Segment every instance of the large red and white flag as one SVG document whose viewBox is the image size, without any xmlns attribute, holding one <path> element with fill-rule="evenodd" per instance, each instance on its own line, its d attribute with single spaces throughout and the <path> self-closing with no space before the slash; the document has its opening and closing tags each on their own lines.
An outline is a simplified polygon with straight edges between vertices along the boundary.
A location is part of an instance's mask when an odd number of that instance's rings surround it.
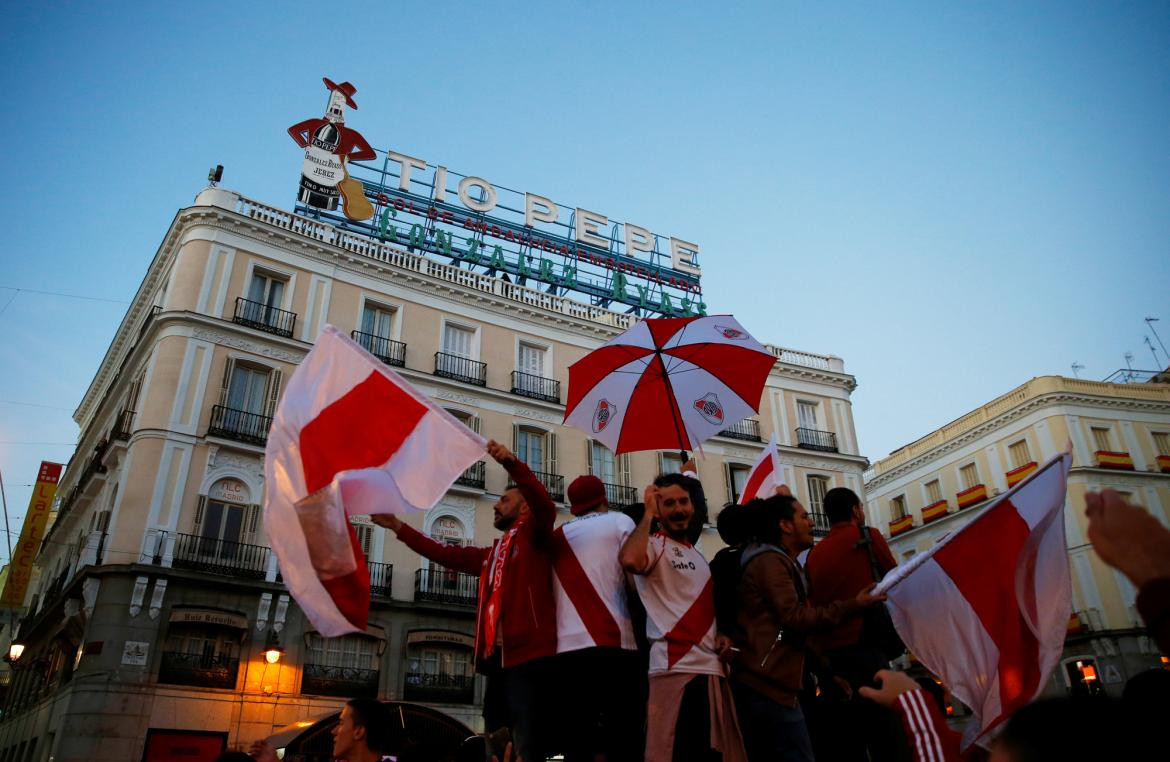
<svg viewBox="0 0 1170 762">
<path fill-rule="evenodd" d="M 1071 585 L 1063 516 L 1071 454 L 1057 456 L 984 509 L 973 520 L 929 550 L 890 572 L 876 589 L 888 592 L 888 606 L 896 627 L 910 651 L 977 715 L 978 723 L 964 740 L 964 745 L 987 733 L 1039 694 L 1061 656 L 1071 609 Z"/>
<path fill-rule="evenodd" d="M 776 434 L 774 432 L 766 447 L 748 475 L 739 502 L 742 506 L 755 497 L 766 498 L 772 496 L 775 488 L 781 484 L 781 472 Z"/>
<path fill-rule="evenodd" d="M 278 407 L 266 446 L 264 518 L 266 532 L 289 590 L 317 631 L 326 638 L 366 629 L 369 606 L 369 572 L 349 516 L 427 510 L 437 502 L 465 469 L 484 456 L 485 441 L 334 327 L 326 325 L 313 348 L 290 379 Z"/>
</svg>

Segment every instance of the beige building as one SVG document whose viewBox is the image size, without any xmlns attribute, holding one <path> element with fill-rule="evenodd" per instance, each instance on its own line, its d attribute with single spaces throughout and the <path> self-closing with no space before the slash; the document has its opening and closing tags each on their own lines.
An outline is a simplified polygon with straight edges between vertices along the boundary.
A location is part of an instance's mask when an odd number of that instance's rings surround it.
<svg viewBox="0 0 1170 762">
<path fill-rule="evenodd" d="M 1170 383 L 1113 384 L 1052 376 L 1037 377 L 938 430 L 876 462 L 866 476 L 866 505 L 876 525 L 886 527 L 895 557 L 901 561 L 927 549 L 962 526 L 983 505 L 1032 472 L 1039 465 L 1071 446 L 1073 458 L 1065 510 L 1065 524 L 1071 569 L 1075 615 L 1070 622 L 1062 667 L 1056 671 L 1047 690 L 1054 693 L 1100 688 L 1119 694 L 1126 678 L 1161 663 L 1156 647 L 1145 635 L 1134 604 L 1136 592 L 1125 577 L 1100 561 L 1085 538 L 1084 493 L 1112 487 L 1144 507 L 1170 527 Z"/>
<path fill-rule="evenodd" d="M 339 326 L 476 431 L 510 445 L 540 476 L 562 509 L 565 486 L 577 475 L 592 472 L 605 481 L 613 504 L 633 502 L 657 472 L 678 468 L 677 453 L 641 453 L 618 457 L 562 422 L 568 365 L 633 323 L 634 317 L 482 275 L 210 187 L 176 215 L 75 415 L 83 433 L 58 490 L 59 507 L 38 559 L 41 581 L 30 589 L 16 637 L 27 649 L 9 673 L 0 738 L 0 760 L 161 760 L 163 746 L 220 741 L 236 748 L 288 724 L 336 711 L 348 697 L 363 695 L 425 703 L 478 728 L 482 687 L 471 666 L 477 580 L 432 566 L 367 521 L 356 520 L 374 586 L 368 633 L 329 640 L 317 635 L 288 596 L 261 520 L 264 448 L 270 421 L 284 385 L 324 324 Z M 859 455 L 849 396 L 856 385 L 839 358 L 770 347 L 777 357 L 759 414 L 707 442 L 699 467 L 713 510 L 735 496 L 770 434 L 777 433 L 789 482 L 815 511 L 825 490 L 843 484 L 860 491 L 866 460 Z M 470 468 L 437 506 L 408 520 L 432 537 L 453 543 L 490 544 L 496 536 L 490 507 L 507 485 L 505 471 L 489 461 Z M 270 643 L 284 648 L 279 661 L 270 664 L 262 655 Z M 711 527 L 701 543 L 709 555 L 720 545 Z"/>
</svg>

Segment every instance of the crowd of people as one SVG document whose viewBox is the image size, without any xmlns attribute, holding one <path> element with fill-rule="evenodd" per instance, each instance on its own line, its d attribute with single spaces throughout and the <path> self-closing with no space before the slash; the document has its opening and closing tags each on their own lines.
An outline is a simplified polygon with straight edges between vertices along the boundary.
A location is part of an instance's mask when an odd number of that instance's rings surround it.
<svg viewBox="0 0 1170 762">
<path fill-rule="evenodd" d="M 535 762 L 560 753 L 567 762 L 829 760 L 960 760 L 958 736 L 947 727 L 938 686 L 889 669 L 889 657 L 901 647 L 873 585 L 896 564 L 880 532 L 867 527 L 860 498 L 847 488 L 832 489 L 823 500 L 831 531 L 814 547 L 810 512 L 784 488 L 747 504 L 725 506 L 717 521 L 726 546 L 709 563 L 694 545 L 707 519 L 706 500 L 692 463 L 645 488 L 643 503 L 612 510 L 600 479 L 581 475 L 566 492 L 572 518 L 554 529 L 555 505 L 533 472 L 504 446 L 492 441 L 487 452 L 507 470 L 513 484 L 494 505 L 494 526 L 504 534 L 488 547 L 459 547 L 436 542 L 389 513 L 373 519 L 422 557 L 480 578 L 475 654 L 477 669 L 487 677 L 483 714 L 488 737 L 511 739 L 504 757 Z M 1088 496 L 1089 537 L 1104 560 L 1128 575 L 1139 590 L 1138 606 L 1162 652 L 1170 652 L 1170 533 L 1147 513 L 1108 491 Z M 1099 720 L 1123 716 L 1113 705 L 1039 701 L 1016 713 L 1002 730 L 992 760 L 1047 760 L 1059 741 L 1046 738 L 1060 718 L 1095 711 Z M 375 701 L 348 704 L 335 733 L 334 755 L 355 762 L 379 757 Z M 1167 704 L 1166 673 L 1143 688 L 1138 713 L 1165 711 Z M 1101 733 L 1074 746 L 1062 759 L 1123 758 L 1097 754 L 1105 738 L 1126 739 Z M 270 747 L 258 744 L 252 755 L 269 762 Z M 973 746 L 965 758 L 987 754 Z"/>
</svg>

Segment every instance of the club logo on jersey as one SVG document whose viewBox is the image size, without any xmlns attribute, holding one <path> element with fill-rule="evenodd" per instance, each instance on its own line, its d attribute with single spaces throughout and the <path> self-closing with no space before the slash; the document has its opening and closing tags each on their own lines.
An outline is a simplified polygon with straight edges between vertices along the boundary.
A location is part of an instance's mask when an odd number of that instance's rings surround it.
<svg viewBox="0 0 1170 762">
<path fill-rule="evenodd" d="M 716 325 L 715 330 L 723 337 L 730 340 L 746 340 L 747 336 L 745 332 L 738 329 L 724 326 Z"/>
<path fill-rule="evenodd" d="M 595 433 L 600 433 L 607 427 L 617 413 L 617 407 L 612 403 L 605 399 L 601 399 L 596 406 L 592 419 L 592 431 Z"/>
<path fill-rule="evenodd" d="M 724 410 L 722 405 L 715 394 L 709 392 L 701 398 L 694 401 L 693 405 L 696 411 L 708 422 L 715 425 L 722 424 L 724 419 Z"/>
</svg>

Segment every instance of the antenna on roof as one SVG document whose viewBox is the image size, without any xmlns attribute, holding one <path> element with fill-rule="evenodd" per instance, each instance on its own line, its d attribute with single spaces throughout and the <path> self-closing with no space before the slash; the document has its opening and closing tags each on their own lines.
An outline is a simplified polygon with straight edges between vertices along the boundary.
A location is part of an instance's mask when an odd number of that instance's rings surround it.
<svg viewBox="0 0 1170 762">
<path fill-rule="evenodd" d="M 1075 361 L 1071 364 L 1071 368 L 1075 378 L 1079 378 L 1079 371 L 1084 369 L 1084 365 Z"/>
<path fill-rule="evenodd" d="M 1165 354 L 1170 361 L 1170 355 L 1153 326 L 1153 322 L 1158 322 L 1159 319 L 1155 317 L 1146 317 L 1144 320 L 1157 340 L 1162 349 L 1164 356 Z M 1158 365 L 1156 355 L 1155 355 L 1156 366 Z"/>
<path fill-rule="evenodd" d="M 209 170 L 208 179 L 210 187 L 215 187 L 222 179 L 224 169 L 223 165 L 216 165 Z"/>
</svg>

